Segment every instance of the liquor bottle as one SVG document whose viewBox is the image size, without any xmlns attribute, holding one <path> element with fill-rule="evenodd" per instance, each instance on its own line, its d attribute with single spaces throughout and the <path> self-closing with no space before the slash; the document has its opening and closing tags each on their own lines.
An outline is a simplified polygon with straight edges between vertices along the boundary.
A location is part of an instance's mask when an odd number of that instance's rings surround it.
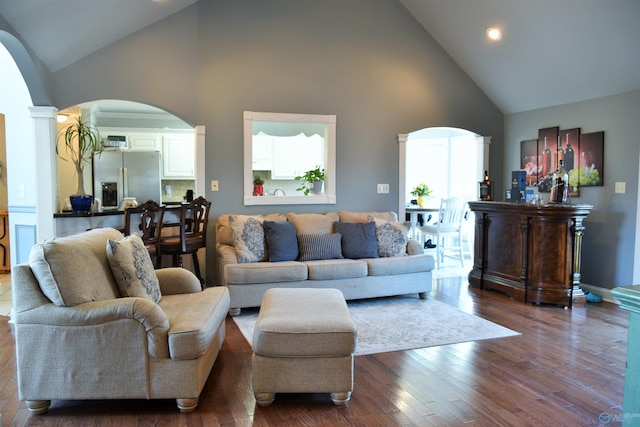
<svg viewBox="0 0 640 427">
<path fill-rule="evenodd" d="M 545 137 L 544 140 L 544 149 L 542 153 L 542 164 L 541 162 L 542 167 L 540 172 L 540 176 L 543 177 L 550 173 L 551 171 L 551 159 L 552 157 L 550 149 L 548 148 L 547 141 L 547 137 Z"/>
<path fill-rule="evenodd" d="M 480 200 L 487 201 L 493 200 L 493 190 L 492 183 L 488 175 L 488 171 L 485 170 L 484 177 L 483 181 L 479 182 L 480 192 Z"/>
<path fill-rule="evenodd" d="M 569 133 L 566 133 L 566 147 L 564 155 L 565 170 L 570 171 L 575 168 L 574 167 L 575 162 L 574 159 L 574 151 L 570 143 L 569 138 Z"/>
<path fill-rule="evenodd" d="M 569 178 L 568 174 L 564 166 L 564 160 L 560 160 L 558 167 L 553 173 L 551 182 L 550 203 L 567 203 L 568 197 L 569 183 L 568 185 Z"/>
</svg>

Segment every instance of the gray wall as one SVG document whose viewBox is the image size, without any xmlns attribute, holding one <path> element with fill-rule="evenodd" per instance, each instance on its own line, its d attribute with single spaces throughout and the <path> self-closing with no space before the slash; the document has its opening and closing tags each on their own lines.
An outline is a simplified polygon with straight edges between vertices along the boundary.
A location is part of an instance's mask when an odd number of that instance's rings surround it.
<svg viewBox="0 0 640 427">
<path fill-rule="evenodd" d="M 604 131 L 604 158 L 603 187 L 581 187 L 579 198 L 573 198 L 572 202 L 591 204 L 595 207 L 585 222 L 586 228 L 583 241 L 582 262 L 582 282 L 607 289 L 632 284 L 635 242 L 640 147 L 638 133 L 638 114 L 640 103 L 640 90 L 604 98 L 505 116 L 505 137 L 503 182 L 509 182 L 510 171 L 519 168 L 520 141 L 537 138 L 539 128 L 558 126 L 562 129 L 580 128 L 582 133 Z M 626 194 L 614 194 L 614 182 L 626 182 Z"/>
<path fill-rule="evenodd" d="M 206 180 L 219 179 L 221 191 L 204 195 L 213 202 L 213 217 L 226 213 L 350 210 L 397 210 L 398 151 L 395 135 L 433 126 L 461 127 L 493 138 L 491 149 L 491 172 L 497 177 L 502 175 L 503 115 L 431 37 L 397 0 L 328 0 L 309 2 L 294 0 L 210 0 L 204 1 L 101 50 L 53 75 L 54 104 L 60 108 L 98 99 L 117 98 L 147 103 L 166 109 L 192 124 L 206 125 Z M 324 206 L 243 207 L 242 202 L 242 110 L 337 115 L 337 204 Z M 389 195 L 376 195 L 376 183 L 390 183 Z M 207 266 L 209 282 L 213 279 L 214 256 L 209 250 Z"/>
</svg>

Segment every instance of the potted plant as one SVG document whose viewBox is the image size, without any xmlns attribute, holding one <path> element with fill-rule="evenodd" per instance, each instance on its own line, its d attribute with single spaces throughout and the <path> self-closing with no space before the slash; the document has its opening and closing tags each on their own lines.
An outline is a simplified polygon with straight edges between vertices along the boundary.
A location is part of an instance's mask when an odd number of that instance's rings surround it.
<svg viewBox="0 0 640 427">
<path fill-rule="evenodd" d="M 104 146 L 97 128 L 83 119 L 82 115 L 78 115 L 74 123 L 58 132 L 58 141 L 64 141 L 64 155 L 59 151 L 60 147 L 56 143 L 56 152 L 61 159 L 72 162 L 74 164 L 77 176 L 77 187 L 76 194 L 69 196 L 73 211 L 79 211 L 86 212 L 90 211 L 93 197 L 87 194 L 85 190 L 83 173 L 85 164 L 90 163 L 93 157 L 100 154 L 104 150 Z"/>
<path fill-rule="evenodd" d="M 306 172 L 302 176 L 297 176 L 293 179 L 303 181 L 302 185 L 295 191 L 303 191 L 304 195 L 308 195 L 312 192 L 315 194 L 320 194 L 323 190 L 323 185 L 325 178 L 325 171 L 323 167 L 321 170 L 319 164 L 315 168 Z"/>
<path fill-rule="evenodd" d="M 264 181 L 259 175 L 255 175 L 254 177 L 253 184 L 253 196 L 263 196 L 264 194 Z"/>
<path fill-rule="evenodd" d="M 427 197 L 431 195 L 432 191 L 427 185 L 422 182 L 420 184 L 413 189 L 410 193 L 411 195 L 416 196 L 417 196 L 417 202 L 419 206 L 423 207 L 425 203 L 425 197 Z"/>
</svg>

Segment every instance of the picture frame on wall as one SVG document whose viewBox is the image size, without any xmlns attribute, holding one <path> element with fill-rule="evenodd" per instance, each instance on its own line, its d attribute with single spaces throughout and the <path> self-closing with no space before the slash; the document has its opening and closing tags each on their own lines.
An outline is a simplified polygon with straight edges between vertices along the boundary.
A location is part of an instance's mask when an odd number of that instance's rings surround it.
<svg viewBox="0 0 640 427">
<path fill-rule="evenodd" d="M 572 128 L 574 129 L 560 130 L 559 133 L 559 141 L 558 160 L 564 160 L 564 167 L 569 175 L 569 197 L 578 197 L 580 189 L 579 174 L 580 168 L 579 164 L 580 148 L 580 128 Z"/>
<path fill-rule="evenodd" d="M 534 186 L 538 181 L 539 164 L 538 155 L 538 140 L 532 139 L 534 140 L 529 140 L 521 141 L 521 160 L 520 169 L 526 172 L 526 186 Z"/>
<path fill-rule="evenodd" d="M 559 145 L 558 143 L 559 127 L 550 127 L 548 128 L 543 128 L 538 130 L 538 154 L 540 165 L 537 183 L 539 193 L 540 192 L 550 192 L 551 186 L 551 177 L 553 172 L 557 167 L 558 161 Z"/>
<path fill-rule="evenodd" d="M 604 131 L 582 134 L 580 137 L 579 162 L 580 171 L 579 172 L 579 183 L 580 187 L 598 186 L 604 186 Z"/>
</svg>

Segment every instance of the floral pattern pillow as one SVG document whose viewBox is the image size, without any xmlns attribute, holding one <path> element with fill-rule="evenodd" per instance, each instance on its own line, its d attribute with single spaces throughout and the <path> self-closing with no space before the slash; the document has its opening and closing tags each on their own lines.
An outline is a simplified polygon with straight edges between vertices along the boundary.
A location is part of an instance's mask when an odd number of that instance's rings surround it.
<svg viewBox="0 0 640 427">
<path fill-rule="evenodd" d="M 410 226 L 410 222 L 402 222 L 390 221 L 369 216 L 369 221 L 375 222 L 376 226 L 376 237 L 378 245 L 378 253 L 380 257 L 390 257 L 406 255 L 406 248 L 408 241 L 408 234 Z"/>
<path fill-rule="evenodd" d="M 118 285 L 120 292 L 123 297 L 141 297 L 157 303 L 161 300 L 161 294 L 158 280 L 148 250 L 139 236 L 132 235 L 119 240 L 115 240 L 109 239 L 106 246 L 107 256 L 112 273 Z"/>
<path fill-rule="evenodd" d="M 237 254 L 239 263 L 245 263 L 262 261 L 266 261 L 267 252 L 265 248 L 265 236 L 263 226 L 264 218 L 258 215 L 254 216 L 246 215 L 230 215 L 229 218 L 233 236 L 234 244 Z"/>
</svg>

